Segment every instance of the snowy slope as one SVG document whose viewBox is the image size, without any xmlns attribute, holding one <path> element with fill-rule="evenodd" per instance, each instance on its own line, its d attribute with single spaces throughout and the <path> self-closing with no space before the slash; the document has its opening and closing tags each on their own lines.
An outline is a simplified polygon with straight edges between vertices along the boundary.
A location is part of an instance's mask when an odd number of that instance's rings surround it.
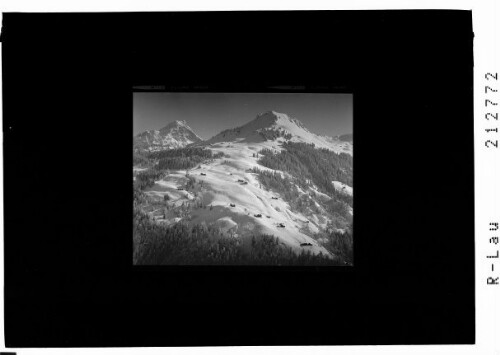
<svg viewBox="0 0 500 355">
<path fill-rule="evenodd" d="M 246 171 L 250 168 L 257 167 L 262 170 L 270 170 L 258 164 L 253 154 L 263 148 L 276 148 L 276 142 L 269 142 L 251 143 L 238 142 L 229 144 L 214 144 L 209 148 L 215 152 L 223 152 L 227 156 L 208 164 L 203 164 L 189 171 L 190 176 L 203 183 L 202 187 L 197 183 L 193 191 L 179 191 L 176 187 L 183 186 L 187 181 L 185 170 L 176 171 L 160 181 L 145 193 L 162 201 L 164 194 L 169 194 L 172 203 L 179 207 L 182 203 L 201 201 L 205 205 L 213 207 L 204 209 L 194 209 L 189 220 L 192 223 L 216 223 L 224 230 L 235 237 L 242 238 L 254 234 L 269 234 L 278 237 L 282 243 L 297 251 L 308 250 L 316 254 L 321 252 L 326 255 L 332 255 L 312 238 L 308 236 L 326 227 L 327 220 L 321 216 L 312 218 L 309 222 L 307 217 L 299 213 L 292 212 L 288 203 L 271 191 L 266 191 L 259 183 L 256 175 Z M 172 223 L 175 216 L 171 215 L 163 222 Z M 300 243 L 311 243 L 313 246 L 301 247 Z M 285 228 L 278 227 L 278 223 L 283 223 Z M 263 217 L 254 217 L 260 213 Z M 242 179 L 246 184 L 237 181 Z M 271 197 L 278 197 L 277 201 Z M 230 204 L 236 205 L 231 208 Z"/>
<path fill-rule="evenodd" d="M 333 151 L 337 153 L 343 152 L 352 155 L 352 145 L 350 142 L 342 141 L 337 137 L 335 138 L 318 135 L 311 132 L 297 119 L 291 117 L 286 114 L 273 111 L 269 111 L 260 114 L 253 120 L 243 126 L 223 131 L 210 139 L 200 144 L 204 145 L 222 142 L 235 142 L 256 143 L 270 140 L 263 135 L 266 131 L 276 131 L 291 135 L 291 142 L 313 143 L 318 148 L 325 148 Z M 287 140 L 284 136 L 273 139 L 282 142 Z"/>
<path fill-rule="evenodd" d="M 134 149 L 153 151 L 166 149 L 181 148 L 193 143 L 197 143 L 203 140 L 187 125 L 186 121 L 175 121 L 170 123 L 166 126 L 159 130 L 151 130 L 138 134 L 134 139 Z"/>
<path fill-rule="evenodd" d="M 169 175 L 147 190 L 145 193 L 161 202 L 166 193 L 170 198 L 169 203 L 175 207 L 188 204 L 193 208 L 188 215 L 180 217 L 173 208 L 163 215 L 158 214 L 158 222 L 170 224 L 182 219 L 191 223 L 216 223 L 225 234 L 240 239 L 246 243 L 251 235 L 268 234 L 278 237 L 282 243 L 297 251 L 308 250 L 316 254 L 321 253 L 335 257 L 310 236 L 325 229 L 330 221 L 327 213 L 322 213 L 305 215 L 291 211 L 289 204 L 277 194 L 261 186 L 256 175 L 248 171 L 255 167 L 261 170 L 273 171 L 257 163 L 258 158 L 253 155 L 264 148 L 279 151 L 283 149 L 282 143 L 286 141 L 285 134 L 271 139 L 260 133 L 264 130 L 281 131 L 291 135 L 290 140 L 296 142 L 314 143 L 316 147 L 329 149 L 335 152 L 345 152 L 352 155 L 352 144 L 336 138 L 320 136 L 311 132 L 299 121 L 284 114 L 270 111 L 259 115 L 252 121 L 242 126 L 222 132 L 207 141 L 200 141 L 194 146 L 205 146 L 215 153 L 223 152 L 225 157 L 197 166 L 189 171 L 183 170 L 171 171 Z M 187 183 L 186 173 L 196 180 L 195 187 L 187 191 L 177 189 Z M 318 195 L 329 198 L 312 186 L 309 191 L 303 191 L 304 195 L 314 191 Z M 198 208 L 199 203 L 212 208 Z M 301 246 L 300 243 L 311 243 L 313 246 Z M 342 189 L 343 185 L 332 183 Z M 285 227 L 278 227 L 281 222 Z M 349 187 L 345 185 L 344 191 Z"/>
<path fill-rule="evenodd" d="M 348 195 L 352 196 L 353 192 L 353 190 L 350 186 L 338 181 L 332 181 L 333 184 L 336 190 Z"/>
</svg>

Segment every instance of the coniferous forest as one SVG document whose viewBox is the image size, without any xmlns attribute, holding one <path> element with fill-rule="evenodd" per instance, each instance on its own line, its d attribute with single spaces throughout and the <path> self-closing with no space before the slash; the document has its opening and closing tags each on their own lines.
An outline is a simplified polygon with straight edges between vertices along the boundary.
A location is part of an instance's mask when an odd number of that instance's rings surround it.
<svg viewBox="0 0 500 355">
<path fill-rule="evenodd" d="M 247 171 L 256 175 L 261 188 L 274 193 L 287 203 L 291 211 L 300 213 L 307 218 L 314 216 L 328 217 L 327 228 L 314 233 L 301 231 L 320 243 L 334 258 L 321 254 L 314 254 L 306 249 L 293 250 L 273 235 L 262 234 L 248 235 L 244 238 L 235 238 L 214 223 L 189 224 L 192 213 L 199 209 L 213 210 L 201 201 L 185 202 L 176 205 L 167 192 L 160 201 L 146 193 L 159 181 L 167 177 L 174 171 L 192 169 L 205 163 L 210 163 L 226 157 L 222 152 L 215 153 L 209 149 L 192 147 L 149 152 L 141 151 L 134 152 L 134 165 L 138 168 L 134 175 L 134 247 L 133 260 L 135 265 L 315 265 L 342 266 L 353 263 L 352 213 L 353 199 L 351 195 L 336 190 L 331 181 L 337 181 L 352 186 L 352 156 L 344 153 L 337 154 L 326 149 L 316 149 L 313 144 L 297 143 L 288 141 L 282 144 L 283 149 L 278 153 L 268 149 L 263 149 L 253 155 L 259 165 L 275 171 L 255 167 Z M 196 198 L 196 188 L 203 189 L 203 183 L 186 172 L 181 191 L 191 191 Z M 290 138 L 283 134 L 269 130 L 263 133 L 273 138 L 279 133 L 279 137 Z M 167 214 L 174 223 L 158 223 L 157 219 L 167 220 Z"/>
<path fill-rule="evenodd" d="M 166 226 L 155 223 L 150 217 L 138 209 L 134 209 L 134 252 L 133 257 L 135 265 L 292 265 L 339 266 L 344 264 L 338 260 L 334 260 L 322 255 L 314 255 L 306 251 L 298 254 L 281 244 L 277 238 L 269 235 L 258 235 L 251 237 L 250 248 L 244 248 L 240 240 L 225 236 L 216 226 L 201 224 L 190 226 L 185 223 L 178 223 L 171 226 Z"/>
<path fill-rule="evenodd" d="M 303 180 L 311 180 L 323 192 L 328 193 L 336 191 L 331 182 L 338 181 L 346 184 L 352 187 L 352 177 L 353 161 L 352 156 L 345 153 L 336 154 L 326 149 L 318 149 L 312 144 L 289 142 L 283 143 L 283 150 L 279 153 L 273 153 L 273 151 L 268 149 L 264 149 L 260 151 L 261 156 L 259 163 L 271 169 L 287 172 L 294 176 L 303 178 Z"/>
<path fill-rule="evenodd" d="M 156 168 L 161 170 L 168 169 L 189 169 L 204 161 L 214 159 L 221 158 L 224 153 L 213 153 L 210 149 L 196 148 L 176 148 L 178 149 L 173 149 L 151 152 L 144 152 L 138 151 L 134 152 L 134 165 L 149 167 L 154 163 Z"/>
</svg>

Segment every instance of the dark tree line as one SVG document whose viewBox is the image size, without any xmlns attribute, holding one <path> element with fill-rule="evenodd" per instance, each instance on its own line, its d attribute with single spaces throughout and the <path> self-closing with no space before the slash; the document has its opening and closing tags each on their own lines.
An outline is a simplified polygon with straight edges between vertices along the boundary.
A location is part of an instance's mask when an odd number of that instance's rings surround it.
<svg viewBox="0 0 500 355">
<path fill-rule="evenodd" d="M 167 175 L 167 172 L 163 170 L 160 170 L 156 168 L 152 168 L 142 172 L 140 172 L 136 175 L 135 180 L 135 185 L 138 189 L 142 190 L 148 187 L 150 187 L 154 185 L 155 181 L 161 180 L 163 178 Z"/>
<path fill-rule="evenodd" d="M 221 158 L 225 155 L 221 152 L 214 154 L 210 149 L 188 147 L 190 148 L 184 148 L 172 149 L 154 152 L 149 153 L 148 158 L 149 160 L 158 161 L 158 169 L 171 169 L 175 170 L 192 168 L 201 163 L 209 159 Z"/>
<path fill-rule="evenodd" d="M 304 251 L 299 254 L 294 253 L 291 249 L 281 244 L 277 238 L 267 235 L 252 236 L 250 248 L 245 249 L 239 239 L 224 236 L 220 229 L 212 225 L 199 224 L 190 226 L 184 223 L 179 223 L 169 226 L 154 223 L 147 215 L 136 208 L 134 214 L 134 264 L 155 265 L 286 265 L 343 265 L 337 260 L 332 260 L 324 255 L 317 255 Z"/>
<path fill-rule="evenodd" d="M 286 176 L 282 176 L 282 174 L 278 172 L 272 172 L 265 170 L 261 170 L 257 168 L 254 168 L 249 171 L 258 174 L 258 178 L 260 183 L 268 189 L 278 192 L 282 195 L 285 200 L 290 201 L 302 196 L 298 189 L 295 181 Z"/>
<path fill-rule="evenodd" d="M 171 169 L 175 170 L 186 169 L 190 169 L 203 162 L 205 158 L 197 156 L 193 156 L 191 157 L 181 157 L 163 158 L 158 161 L 158 168 L 163 169 Z"/>
<path fill-rule="evenodd" d="M 315 149 L 313 144 L 287 142 L 282 145 L 285 149 L 278 153 L 274 153 L 272 150 L 264 149 L 260 151 L 262 156 L 259 160 L 260 164 L 271 169 L 284 171 L 300 178 L 299 184 L 304 185 L 308 179 L 313 182 L 321 191 L 329 195 L 338 195 L 331 181 L 339 181 L 352 187 L 352 167 L 353 161 L 352 156 L 344 153 L 337 154 L 327 149 Z M 344 202 L 348 203 L 348 199 Z"/>
<path fill-rule="evenodd" d="M 346 220 L 350 219 L 348 202 L 353 200 L 349 196 L 333 194 L 331 198 L 318 196 L 313 192 L 305 194 L 300 191 L 297 186 L 306 185 L 305 181 L 295 177 L 291 178 L 284 176 L 278 172 L 272 172 L 254 168 L 249 171 L 257 174 L 259 182 L 267 189 L 277 192 L 284 200 L 288 202 L 291 208 L 296 211 L 306 214 L 313 213 L 317 214 L 321 212 L 319 205 L 330 214 Z M 346 202 L 342 199 L 350 200 Z"/>
<path fill-rule="evenodd" d="M 328 250 L 339 256 L 344 260 L 351 264 L 353 263 L 353 236 L 351 228 L 346 228 L 345 233 L 338 231 L 330 231 L 326 236 L 328 240 L 326 243 L 323 243 L 323 246 Z"/>
<path fill-rule="evenodd" d="M 281 137 L 285 138 L 286 140 L 290 140 L 293 136 L 289 133 L 285 133 L 285 131 L 284 130 L 270 129 L 263 129 L 259 131 L 259 133 L 264 139 L 269 140 L 274 140 Z"/>
<path fill-rule="evenodd" d="M 229 129 L 226 129 L 222 131 L 219 135 L 222 135 L 222 137 L 226 137 L 226 134 L 237 134 L 241 133 L 241 129 L 239 128 L 233 128 Z"/>
<path fill-rule="evenodd" d="M 195 156 L 207 159 L 218 158 L 222 157 L 224 153 L 216 153 L 214 154 L 211 150 L 203 148 L 197 147 L 188 147 L 186 148 L 182 148 L 170 149 L 159 151 L 149 153 L 148 158 L 151 159 L 157 160 L 165 158 L 186 157 L 193 157 Z"/>
<path fill-rule="evenodd" d="M 146 153 L 138 150 L 135 150 L 133 156 L 133 165 L 136 166 L 148 166 L 150 163 Z"/>
</svg>

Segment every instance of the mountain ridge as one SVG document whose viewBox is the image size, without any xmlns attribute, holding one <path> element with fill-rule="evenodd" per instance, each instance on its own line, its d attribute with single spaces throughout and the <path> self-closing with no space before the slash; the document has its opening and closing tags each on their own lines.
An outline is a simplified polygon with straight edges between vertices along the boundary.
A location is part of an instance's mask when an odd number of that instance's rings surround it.
<svg viewBox="0 0 500 355">
<path fill-rule="evenodd" d="M 275 141 L 282 143 L 286 141 L 312 144 L 316 147 L 328 149 L 337 153 L 346 153 L 352 155 L 352 134 L 339 135 L 332 137 L 311 132 L 300 120 L 289 115 L 272 110 L 268 110 L 259 114 L 252 120 L 242 125 L 224 130 L 206 140 L 203 139 L 194 132 L 185 120 L 176 120 L 157 130 L 150 130 L 140 133 L 134 137 L 134 150 L 156 151 L 168 149 L 181 148 L 188 146 L 209 146 L 213 144 L 224 142 L 256 143 L 268 141 Z"/>
<path fill-rule="evenodd" d="M 160 150 L 178 148 L 182 148 L 194 143 L 202 141 L 202 138 L 197 135 L 190 127 L 185 120 L 177 120 L 167 124 L 167 125 L 158 130 L 148 130 L 137 134 L 134 138 L 134 150 L 156 151 Z"/>
<path fill-rule="evenodd" d="M 352 144 L 346 141 L 342 141 L 333 137 L 319 135 L 312 132 L 299 120 L 284 113 L 280 113 L 274 110 L 270 110 L 259 114 L 252 120 L 244 124 L 237 127 L 224 130 L 209 139 L 205 141 L 199 142 L 196 145 L 202 146 L 225 142 L 257 143 L 272 140 L 282 142 L 288 141 L 292 142 L 313 144 L 318 148 L 324 148 L 339 153 L 343 152 L 352 155 Z"/>
</svg>

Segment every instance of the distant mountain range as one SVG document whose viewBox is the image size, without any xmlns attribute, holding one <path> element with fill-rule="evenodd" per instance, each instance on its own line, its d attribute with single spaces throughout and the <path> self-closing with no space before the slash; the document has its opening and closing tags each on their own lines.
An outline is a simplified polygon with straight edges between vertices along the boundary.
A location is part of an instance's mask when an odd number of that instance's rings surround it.
<svg viewBox="0 0 500 355">
<path fill-rule="evenodd" d="M 242 126 L 230 129 L 226 129 L 208 140 L 204 141 L 191 129 L 185 121 L 175 121 L 159 130 L 151 130 L 141 133 L 134 137 L 134 150 L 156 151 L 168 149 L 185 147 L 190 145 L 197 146 L 203 146 L 223 142 L 256 143 L 271 140 L 283 142 L 287 141 L 314 144 L 316 148 L 326 148 L 338 153 L 344 152 L 352 155 L 352 134 L 331 137 L 314 134 L 308 130 L 302 122 L 283 113 L 268 111 L 258 115 L 255 119 Z"/>
<path fill-rule="evenodd" d="M 202 141 L 202 140 L 188 125 L 185 121 L 177 121 L 172 122 L 159 130 L 149 130 L 141 133 L 134 137 L 134 150 L 158 151 L 167 149 L 180 148 Z"/>
</svg>

